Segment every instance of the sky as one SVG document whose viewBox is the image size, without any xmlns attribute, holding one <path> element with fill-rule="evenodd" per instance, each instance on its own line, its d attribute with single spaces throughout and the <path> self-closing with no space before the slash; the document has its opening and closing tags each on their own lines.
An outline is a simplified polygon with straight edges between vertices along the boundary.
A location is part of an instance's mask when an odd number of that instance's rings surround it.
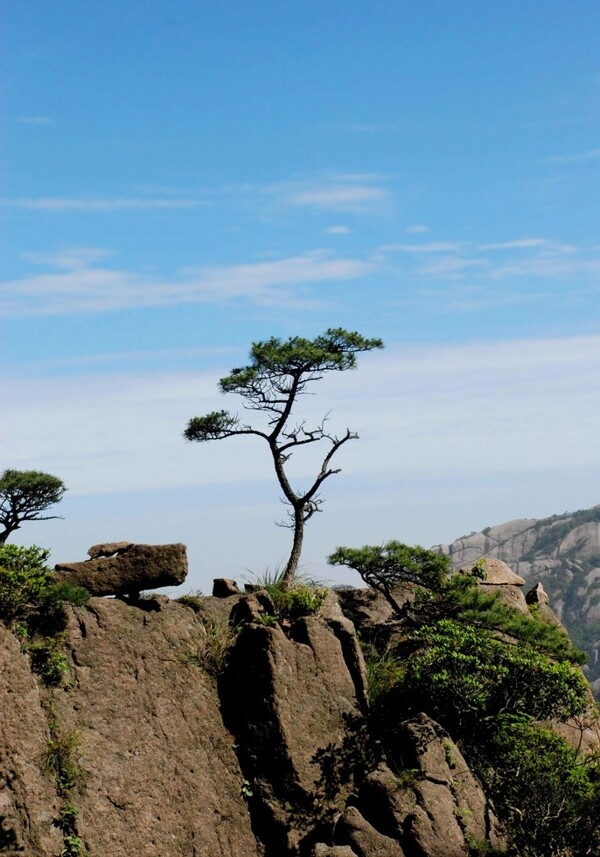
<svg viewBox="0 0 600 857">
<path fill-rule="evenodd" d="M 189 418 L 224 408 L 239 413 L 240 402 L 218 391 L 218 379 L 247 362 L 250 343 L 271 337 L 312 336 L 339 326 L 385 340 L 385 349 L 359 356 L 357 370 L 326 377 L 299 405 L 296 416 L 318 422 L 328 414 L 332 431 L 359 433 L 337 456 L 342 472 L 325 482 L 323 512 L 308 523 L 301 569 L 327 582 L 357 582 L 344 570 L 330 568 L 325 559 L 339 544 L 352 547 L 395 539 L 430 546 L 514 518 L 541 517 L 600 503 L 600 4 L 581 0 L 496 1 L 292 0 L 52 0 L 5 0 L 0 9 L 0 469 L 41 470 L 61 477 L 69 489 L 57 511 L 65 519 L 26 524 L 11 540 L 48 546 L 54 562 L 82 560 L 93 543 L 118 540 L 187 544 L 191 568 L 185 589 L 209 592 L 214 576 L 250 579 L 281 567 L 291 547 L 291 533 L 273 524 L 282 517 L 280 494 L 266 449 L 258 438 L 235 438 L 202 444 L 184 442 L 182 434 Z M 299 452 L 290 464 L 295 486 L 310 484 L 320 462 Z"/>
</svg>

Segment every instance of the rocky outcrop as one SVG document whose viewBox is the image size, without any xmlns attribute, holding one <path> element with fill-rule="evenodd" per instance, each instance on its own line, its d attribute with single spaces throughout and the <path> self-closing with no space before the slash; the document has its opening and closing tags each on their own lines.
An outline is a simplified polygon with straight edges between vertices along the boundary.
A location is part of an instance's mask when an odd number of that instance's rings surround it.
<svg viewBox="0 0 600 857">
<path fill-rule="evenodd" d="M 69 674 L 58 688 L 46 688 L 36 678 L 15 634 L 0 625 L 0 854 L 57 857 L 64 844 L 59 822 L 67 806 L 76 809 L 76 832 L 88 854 L 151 857 L 438 857 L 471 857 L 475 848 L 505 853 L 508 847 L 481 786 L 454 741 L 440 725 L 423 714 L 403 720 L 400 709 L 387 726 L 384 752 L 367 703 L 366 671 L 354 621 L 372 639 L 391 639 L 401 631 L 383 596 L 359 590 L 328 594 L 316 614 L 277 623 L 273 605 L 264 589 L 242 594 L 219 584 L 220 597 L 184 596 L 181 604 L 163 596 L 134 600 L 92 598 L 86 607 L 68 607 L 64 642 Z M 477 564 L 479 585 L 517 593 L 525 605 L 522 582 L 498 562 Z M 77 771 L 67 789 L 47 761 L 49 746 L 69 736 L 66 746 Z M 232 635 L 231 616 L 239 623 L 226 665 L 215 658 L 224 634 Z M 541 609 L 550 609 L 539 586 L 529 597 Z M 117 555 L 83 564 L 127 560 L 136 545 Z"/>
<path fill-rule="evenodd" d="M 433 548 L 449 556 L 454 570 L 475 563 L 482 557 L 491 558 L 503 561 L 530 585 L 541 582 L 550 596 L 553 610 L 557 617 L 567 628 L 575 643 L 585 649 L 589 655 L 587 675 L 596 693 L 600 696 L 600 505 L 589 509 L 540 519 L 526 518 L 486 528 L 480 532 L 464 536 L 447 545 L 438 545 Z"/>
<path fill-rule="evenodd" d="M 186 577 L 188 568 L 185 544 L 144 545 L 122 542 L 97 545 L 90 548 L 89 555 L 95 557 L 83 562 L 59 564 L 55 566 L 55 580 L 86 588 L 93 596 L 122 595 L 138 596 L 141 591 L 182 584 Z"/>
</svg>

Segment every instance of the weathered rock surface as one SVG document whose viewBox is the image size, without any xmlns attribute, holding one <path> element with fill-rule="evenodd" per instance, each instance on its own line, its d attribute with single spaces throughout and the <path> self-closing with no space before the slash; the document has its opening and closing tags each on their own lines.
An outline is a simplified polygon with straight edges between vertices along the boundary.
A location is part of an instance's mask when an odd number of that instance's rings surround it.
<svg viewBox="0 0 600 857">
<path fill-rule="evenodd" d="M 91 854 L 105 855 L 136 854 L 146 857 L 234 857 L 259 855 L 261 851 L 252 832 L 248 810 L 240 792 L 244 778 L 236 758 L 233 738 L 223 725 L 215 683 L 193 659 L 202 639 L 202 629 L 191 611 L 165 599 L 159 612 L 145 612 L 118 600 L 91 599 L 88 608 L 73 611 L 69 628 L 69 646 L 72 663 L 72 688 L 51 694 L 56 718 L 63 729 L 76 729 L 81 737 L 81 764 L 85 775 L 71 798 L 79 810 L 78 828 Z"/>
<path fill-rule="evenodd" d="M 115 542 L 101 543 L 90 547 L 87 552 L 89 557 L 93 559 L 110 556 L 123 553 L 133 546 L 134 543 L 126 541 Z"/>
<path fill-rule="evenodd" d="M 230 657 L 223 700 L 225 720 L 240 746 L 240 758 L 246 779 L 253 783 L 255 828 L 265 843 L 269 857 L 295 853 L 303 837 L 331 804 L 342 810 L 350 787 L 350 775 L 342 776 L 334 790 L 327 781 L 327 767 L 338 751 L 343 753 L 361 718 L 362 689 L 358 690 L 346 665 L 342 643 L 325 623 L 315 616 L 297 620 L 292 629 L 293 639 L 288 639 L 280 628 L 252 625 L 243 627 Z"/>
<path fill-rule="evenodd" d="M 65 582 L 86 588 L 95 596 L 118 595 L 136 595 L 142 590 L 179 585 L 185 580 L 188 569 L 186 549 L 184 544 L 152 545 L 138 545 L 129 545 L 124 551 L 112 556 L 104 556 L 100 553 L 97 558 L 83 562 L 59 564 L 55 566 L 55 579 L 59 582 Z M 89 550 L 94 552 L 107 546 L 98 544 Z M 111 543 L 110 547 L 121 543 Z"/>
<path fill-rule="evenodd" d="M 44 764 L 49 736 L 47 716 L 43 709 L 39 685 L 31 672 L 28 656 L 22 654 L 17 639 L 0 622 L 0 853 L 29 855 L 29 857 L 43 857 L 60 853 L 63 839 L 53 822 L 58 816 L 60 803 L 51 778 L 44 774 Z"/>
<path fill-rule="evenodd" d="M 15 857 L 55 857 L 62 851 L 62 835 L 54 823 L 67 799 L 78 809 L 77 830 L 89 855 L 157 857 L 423 857 L 471 857 L 473 842 L 503 853 L 507 848 L 484 793 L 456 745 L 442 727 L 423 714 L 405 721 L 400 710 L 383 738 L 370 735 L 365 665 L 351 614 L 373 639 L 391 639 L 400 631 L 385 598 L 361 590 L 328 594 L 317 614 L 271 627 L 260 619 L 275 608 L 266 591 L 257 590 L 220 597 L 188 596 L 182 604 L 162 596 L 139 600 L 92 598 L 85 608 L 67 608 L 65 651 L 70 665 L 69 680 L 55 690 L 41 687 L 15 636 L 0 624 L 0 852 Z M 51 721 L 55 733 L 76 735 L 77 760 L 83 772 L 67 796 L 59 793 L 54 776 L 43 768 Z M 231 616 L 242 623 L 227 665 L 216 677 L 205 667 L 209 633 L 217 635 Z M 526 606 L 521 584 L 497 564 L 492 564 L 494 584 L 485 576 L 480 585 L 518 593 Z M 528 594 L 540 610 L 551 610 L 541 587 Z M 82 564 L 125 561 L 138 545 L 117 556 Z M 585 744 L 598 721 L 593 718 L 579 730 Z"/>
<path fill-rule="evenodd" d="M 422 854 L 428 857 L 466 857 L 470 854 L 468 841 L 488 842 L 494 848 L 500 851 L 506 849 L 496 821 L 488 806 L 480 785 L 473 775 L 459 750 L 439 724 L 422 714 L 417 718 L 402 725 L 403 751 L 406 767 L 415 775 L 401 785 L 386 765 L 382 764 L 366 780 L 359 796 L 359 806 L 371 823 L 388 836 L 398 840 L 408 854 Z"/>
</svg>

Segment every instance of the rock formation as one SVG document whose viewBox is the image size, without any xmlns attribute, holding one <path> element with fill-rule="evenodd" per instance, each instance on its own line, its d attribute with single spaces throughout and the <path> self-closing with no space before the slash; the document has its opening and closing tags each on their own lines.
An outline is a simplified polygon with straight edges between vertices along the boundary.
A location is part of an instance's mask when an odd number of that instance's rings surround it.
<svg viewBox="0 0 600 857">
<path fill-rule="evenodd" d="M 480 532 L 461 537 L 446 545 L 437 545 L 434 549 L 449 555 L 453 569 L 459 569 L 484 557 L 503 561 L 530 585 L 541 582 L 550 597 L 554 613 L 567 628 L 576 643 L 589 653 L 588 677 L 596 693 L 600 695 L 600 504 L 590 509 L 539 519 L 525 518 L 486 528 Z"/>
<path fill-rule="evenodd" d="M 85 607 L 67 607 L 63 643 L 69 671 L 60 686 L 47 687 L 35 676 L 15 634 L 0 623 L 0 853 L 25 857 L 57 857 L 62 851 L 65 813 L 75 812 L 76 835 L 83 853 L 111 857 L 134 854 L 144 857 L 411 857 L 471 857 L 474 842 L 503 854 L 508 847 L 491 805 L 456 744 L 440 725 L 424 714 L 398 720 L 395 755 L 403 761 L 403 771 L 370 739 L 365 666 L 354 623 L 359 623 L 361 635 L 390 640 L 399 630 L 383 596 L 360 589 L 328 594 L 316 613 L 282 624 L 272 621 L 275 608 L 264 590 L 243 594 L 228 582 L 214 587 L 219 596 L 128 600 L 93 597 Z M 104 558 L 100 549 L 88 562 L 59 567 L 56 577 L 118 594 L 147 586 L 147 580 L 180 577 L 185 566 L 184 546 L 127 546 Z M 495 561 L 477 565 L 481 585 L 504 590 L 510 603 L 525 599 L 520 578 Z M 225 634 L 235 638 L 226 663 L 217 656 Z M 64 770 L 49 761 L 49 750 L 62 746 Z M 539 588 L 532 596 L 545 603 Z M 241 624 L 232 630 L 230 615 Z"/>
<path fill-rule="evenodd" d="M 55 568 L 56 581 L 84 587 L 94 596 L 121 595 L 137 596 L 141 591 L 163 587 L 180 585 L 185 580 L 188 569 L 186 550 L 184 544 L 154 545 L 133 544 L 126 542 L 99 544 L 90 548 L 88 552 L 90 559 L 83 562 L 57 564 Z"/>
</svg>

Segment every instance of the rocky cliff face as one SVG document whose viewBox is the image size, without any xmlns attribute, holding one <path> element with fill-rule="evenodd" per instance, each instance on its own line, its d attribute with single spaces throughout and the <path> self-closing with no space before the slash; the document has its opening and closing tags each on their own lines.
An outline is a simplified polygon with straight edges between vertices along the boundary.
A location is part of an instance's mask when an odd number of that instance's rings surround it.
<svg viewBox="0 0 600 857">
<path fill-rule="evenodd" d="M 575 642 L 589 654 L 588 677 L 596 694 L 600 694 L 600 505 L 590 509 L 541 519 L 520 519 L 487 528 L 480 532 L 461 537 L 448 545 L 439 545 L 433 548 L 450 556 L 453 568 L 458 569 L 483 557 L 495 557 L 505 562 L 531 585 L 541 581 L 550 598 L 553 610 L 568 629 Z"/>
<path fill-rule="evenodd" d="M 0 853 L 14 857 L 76 857 L 83 854 L 107 857 L 339 857 L 467 857 L 481 853 L 505 854 L 508 847 L 491 805 L 456 744 L 438 723 L 423 714 L 403 720 L 399 712 L 393 753 L 400 766 L 384 755 L 369 734 L 366 672 L 354 622 L 365 635 L 392 638 L 398 627 L 383 596 L 364 590 L 327 594 L 314 615 L 273 623 L 267 592 L 238 593 L 235 587 L 221 586 L 217 597 L 92 598 L 85 607 L 67 607 L 67 627 L 61 639 L 68 668 L 59 686 L 49 687 L 42 683 L 14 632 L 0 624 Z M 522 580 L 492 562 L 485 585 L 526 611 Z M 573 724 L 573 743 L 597 741 L 596 721 Z M 221 650 L 231 642 L 230 616 L 245 616 L 222 669 Z M 415 598 L 410 588 L 396 597 Z"/>
</svg>

